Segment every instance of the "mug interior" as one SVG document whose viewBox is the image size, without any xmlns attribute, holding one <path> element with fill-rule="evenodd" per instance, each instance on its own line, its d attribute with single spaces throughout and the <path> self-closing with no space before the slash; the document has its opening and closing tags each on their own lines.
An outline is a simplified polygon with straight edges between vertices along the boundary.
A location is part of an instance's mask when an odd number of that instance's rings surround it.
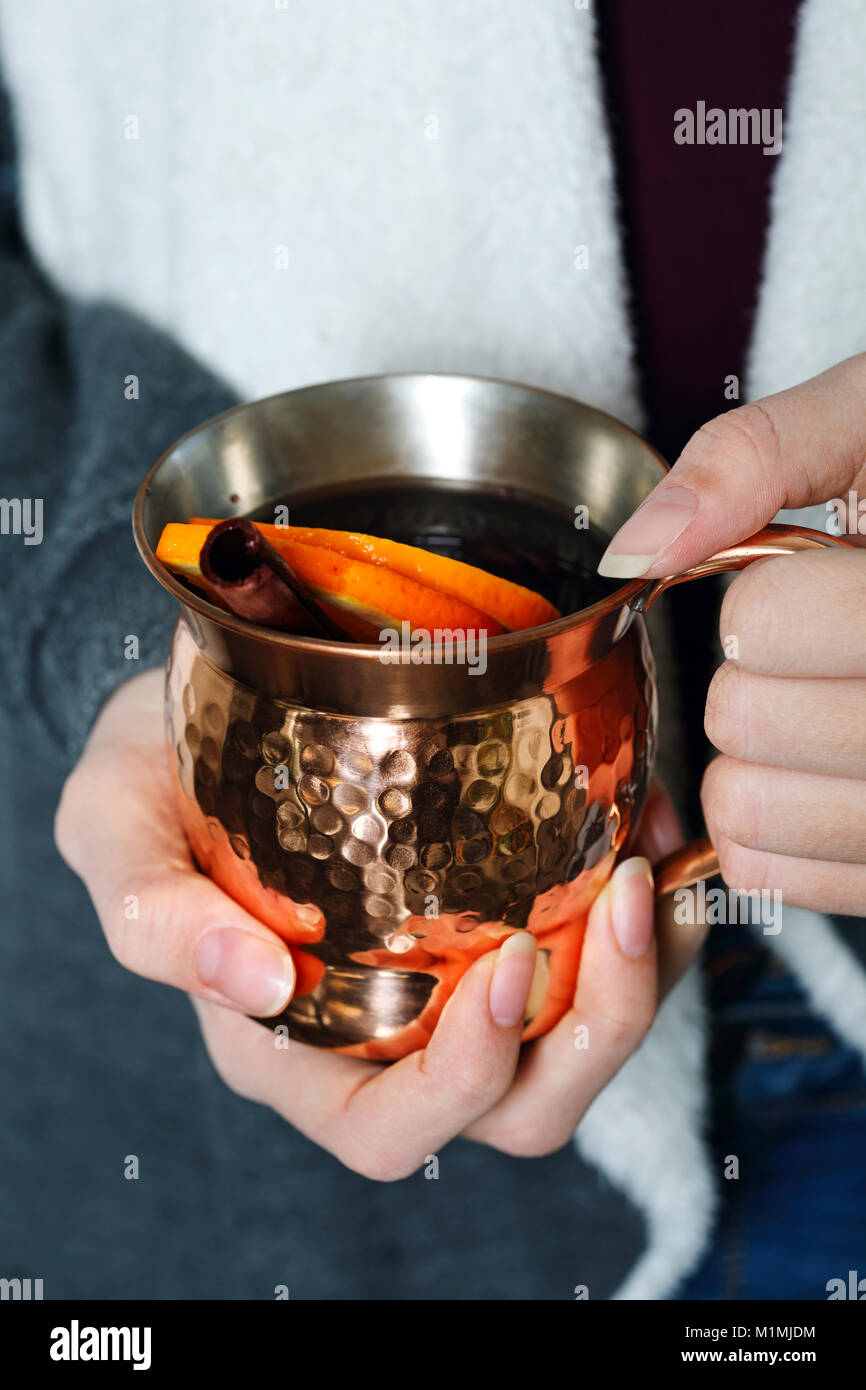
<svg viewBox="0 0 866 1390">
<path fill-rule="evenodd" d="M 621 423 L 589 406 L 545 391 L 490 379 L 434 374 L 411 374 L 364 378 L 312 386 L 234 408 L 196 427 L 168 450 L 147 475 L 136 501 L 135 537 L 147 566 L 180 601 L 227 627 L 243 621 L 224 614 L 166 572 L 154 554 L 163 525 L 193 516 L 268 515 L 278 501 L 317 506 L 327 514 L 327 501 L 350 494 L 403 494 L 428 487 L 489 497 L 509 508 L 518 530 L 524 501 L 558 516 L 563 545 L 582 540 L 574 521 L 575 508 L 585 508 L 597 552 L 659 480 L 667 466 L 647 443 Z M 609 592 L 602 605 L 616 607 L 630 596 L 635 583 Z M 596 612 L 596 592 L 585 611 Z M 286 634 L 273 634 L 282 641 L 300 641 Z M 509 634 L 490 643 L 509 642 Z"/>
</svg>

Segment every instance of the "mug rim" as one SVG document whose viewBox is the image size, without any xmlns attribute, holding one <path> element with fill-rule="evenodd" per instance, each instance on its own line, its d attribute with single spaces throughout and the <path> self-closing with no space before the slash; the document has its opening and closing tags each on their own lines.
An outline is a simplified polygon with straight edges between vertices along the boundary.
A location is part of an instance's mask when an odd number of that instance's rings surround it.
<svg viewBox="0 0 866 1390">
<path fill-rule="evenodd" d="M 183 443 L 215 423 L 273 401 L 324 387 L 360 385 L 373 382 L 435 378 L 460 382 L 500 385 L 551 398 L 571 406 L 576 405 L 607 421 L 642 446 L 651 460 L 659 465 L 660 481 L 670 469 L 662 455 L 640 434 L 607 411 L 549 389 L 498 377 L 438 371 L 409 371 L 380 373 L 316 382 L 234 405 L 201 421 L 172 442 L 148 469 L 136 492 L 132 516 L 134 542 L 145 565 L 154 577 L 183 607 L 190 608 L 217 625 L 242 637 L 255 635 L 288 650 L 331 656 L 335 659 L 381 660 L 381 645 L 299 635 L 268 628 L 221 609 L 182 584 L 158 561 L 145 533 L 143 521 L 144 505 L 158 471 Z M 487 638 L 488 652 L 503 652 L 529 643 L 551 639 L 589 623 L 594 623 L 629 603 L 650 581 L 638 576 L 593 604 L 545 624 Z"/>
</svg>

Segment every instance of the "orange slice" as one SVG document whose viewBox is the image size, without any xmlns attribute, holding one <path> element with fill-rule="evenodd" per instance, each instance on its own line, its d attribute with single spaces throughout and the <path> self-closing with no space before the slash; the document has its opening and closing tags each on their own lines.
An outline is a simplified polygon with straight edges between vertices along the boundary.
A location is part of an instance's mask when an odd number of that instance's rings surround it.
<svg viewBox="0 0 866 1390">
<path fill-rule="evenodd" d="M 296 575 L 352 635 L 364 641 L 377 637 L 381 629 L 409 621 L 414 628 L 454 632 L 471 630 L 493 636 L 502 632 L 502 626 L 492 616 L 460 598 L 441 593 L 382 565 L 350 558 L 337 551 L 286 539 L 282 528 L 271 528 L 266 537 L 291 565 Z M 199 562 L 202 545 L 213 526 L 208 523 L 170 523 L 164 528 L 155 554 L 171 570 L 197 583 L 203 582 Z"/>
<path fill-rule="evenodd" d="M 383 567 L 445 595 L 463 600 L 495 619 L 506 631 L 516 631 L 550 622 L 561 616 L 558 610 L 542 596 L 523 586 L 497 577 L 475 566 L 414 546 L 360 533 L 319 528 L 282 527 L 256 522 L 258 528 L 276 549 L 288 541 L 317 546 L 336 552 L 348 558 Z M 217 520 L 195 517 L 192 522 L 214 525 Z"/>
</svg>

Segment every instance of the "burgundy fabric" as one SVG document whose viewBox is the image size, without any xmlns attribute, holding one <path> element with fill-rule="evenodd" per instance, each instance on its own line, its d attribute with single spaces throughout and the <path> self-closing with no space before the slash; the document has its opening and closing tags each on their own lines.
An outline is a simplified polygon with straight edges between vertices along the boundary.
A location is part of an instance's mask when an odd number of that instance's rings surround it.
<svg viewBox="0 0 866 1390">
<path fill-rule="evenodd" d="M 688 436 L 705 420 L 738 402 L 724 399 L 724 377 L 735 373 L 741 380 L 760 274 L 770 183 L 781 156 L 764 155 L 761 145 L 679 145 L 674 140 L 674 111 L 706 102 L 706 107 L 783 109 L 798 7 L 794 0 L 726 0 L 722 3 L 697 3 L 693 0 L 600 0 L 598 8 L 610 120 L 618 162 L 620 202 L 637 324 L 639 361 L 653 441 L 672 463 Z"/>
<path fill-rule="evenodd" d="M 725 376 L 742 378 L 760 275 L 771 180 L 782 156 L 764 155 L 761 145 L 680 145 L 674 140 L 675 111 L 705 102 L 708 108 L 782 108 L 784 138 L 785 95 L 799 5 L 793 0 L 598 0 L 601 55 L 617 169 L 620 207 L 649 437 L 671 463 L 702 422 L 738 403 L 724 397 Z M 716 580 L 676 587 L 664 598 L 674 640 L 674 678 L 679 688 L 684 712 L 682 777 L 676 800 L 690 836 L 701 830 L 700 775 L 711 753 L 702 720 L 707 684 L 719 659 L 716 616 L 721 587 Z"/>
</svg>

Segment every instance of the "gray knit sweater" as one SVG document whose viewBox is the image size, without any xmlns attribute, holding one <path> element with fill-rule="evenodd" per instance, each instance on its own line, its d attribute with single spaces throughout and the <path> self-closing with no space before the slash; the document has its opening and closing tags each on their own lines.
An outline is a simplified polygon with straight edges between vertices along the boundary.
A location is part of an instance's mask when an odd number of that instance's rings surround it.
<svg viewBox="0 0 866 1390">
<path fill-rule="evenodd" d="M 105 697 L 120 681 L 164 659 L 173 607 L 142 566 L 131 542 L 130 511 L 139 479 L 162 450 L 189 427 L 233 403 L 228 389 L 165 337 L 119 308 L 63 301 L 43 281 L 23 245 L 15 215 L 14 163 L 5 108 L 0 119 L 0 449 L 3 497 L 43 499 L 42 544 L 25 546 L 23 535 L 0 535 L 0 701 L 0 867 L 5 911 L 0 943 L 0 1276 L 42 1278 L 46 1297 L 273 1298 L 275 1285 L 288 1284 L 292 1298 L 571 1298 L 578 1283 L 602 1299 L 620 1282 L 643 1242 L 642 1218 L 569 1149 L 531 1165 L 458 1140 L 443 1157 L 437 1182 L 419 1175 L 394 1185 L 376 1185 L 352 1174 L 269 1112 L 231 1095 L 213 1072 L 185 997 L 127 974 L 110 958 L 86 894 L 52 847 L 51 823 L 62 780 Z M 139 635 L 140 662 L 124 660 L 124 637 Z M 124 1159 L 133 1153 L 141 1160 L 138 1181 L 124 1179 Z M 125 399 L 124 378 L 132 372 L 140 379 L 140 399 Z"/>
</svg>

